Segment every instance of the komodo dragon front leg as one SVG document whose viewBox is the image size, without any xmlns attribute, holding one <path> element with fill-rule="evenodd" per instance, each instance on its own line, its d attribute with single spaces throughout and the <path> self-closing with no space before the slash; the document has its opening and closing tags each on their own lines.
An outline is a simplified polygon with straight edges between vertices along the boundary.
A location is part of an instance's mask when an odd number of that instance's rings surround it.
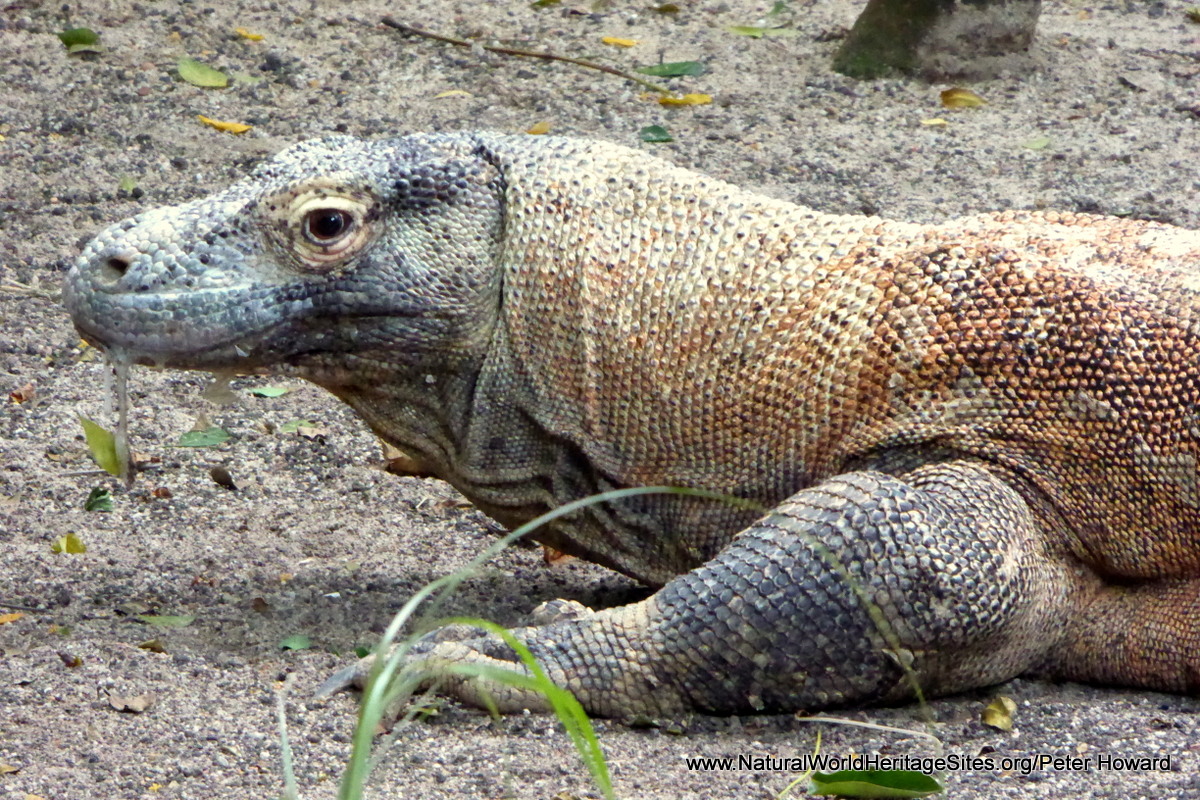
<svg viewBox="0 0 1200 800">
<path fill-rule="evenodd" d="M 919 468 L 899 478 L 869 471 L 848 473 L 798 493 L 740 534 L 712 561 L 672 580 L 645 601 L 546 626 L 514 630 L 557 685 L 571 690 L 589 712 L 607 716 L 666 715 L 697 710 L 720 714 L 819 708 L 902 699 L 913 696 L 913 679 L 931 696 L 1003 681 L 1047 660 L 1067 630 L 1071 596 L 1081 588 L 1078 577 L 1046 556 L 1037 525 L 1019 495 L 988 469 L 966 461 Z M 511 649 L 496 637 L 434 643 L 424 655 L 424 665 L 441 689 L 474 706 L 493 703 L 504 712 L 547 709 L 545 697 L 486 678 L 454 676 L 445 669 L 454 664 L 489 664 L 522 670 Z M 333 685 L 364 681 L 372 661 L 368 659 L 333 679 Z"/>
</svg>

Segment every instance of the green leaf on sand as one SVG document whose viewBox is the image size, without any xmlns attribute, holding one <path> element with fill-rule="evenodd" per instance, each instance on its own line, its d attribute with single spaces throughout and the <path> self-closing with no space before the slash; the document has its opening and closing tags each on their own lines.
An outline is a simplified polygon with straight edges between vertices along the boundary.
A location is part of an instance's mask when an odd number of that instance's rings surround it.
<svg viewBox="0 0 1200 800">
<path fill-rule="evenodd" d="M 674 141 L 673 137 L 663 126 L 655 125 L 651 125 L 642 128 L 639 132 L 639 137 L 643 142 L 652 143 L 666 143 Z"/>
<path fill-rule="evenodd" d="M 707 72 L 704 63 L 693 61 L 684 62 L 670 62 L 636 68 L 635 72 L 642 74 L 659 77 L 698 76 Z"/>
<path fill-rule="evenodd" d="M 85 510 L 89 511 L 110 512 L 114 509 L 111 495 L 108 489 L 101 487 L 94 487 L 85 502 Z"/>
<path fill-rule="evenodd" d="M 209 88 L 224 88 L 228 86 L 229 80 L 225 74 L 194 59 L 185 57 L 178 60 L 177 67 L 180 77 L 187 82 L 197 86 Z"/>
<path fill-rule="evenodd" d="M 88 28 L 72 28 L 58 33 L 57 35 L 63 45 L 69 49 L 80 45 L 87 46 L 95 45 L 99 39 L 99 34 L 93 30 Z"/>
<path fill-rule="evenodd" d="M 185 447 L 210 447 L 215 446 L 229 439 L 231 435 L 222 428 L 214 426 L 202 430 L 185 432 L 180 437 L 176 446 Z"/>
<path fill-rule="evenodd" d="M 901 770 L 845 770 L 832 773 L 812 773 L 812 793 L 820 795 L 832 795 L 857 798 L 920 798 L 944 791 L 944 787 L 933 777 L 922 772 Z"/>
<path fill-rule="evenodd" d="M 81 415 L 77 415 L 84 431 L 86 441 L 91 454 L 97 465 L 109 473 L 118 476 L 122 473 L 121 463 L 117 454 L 115 439 L 112 433 L 89 419 Z"/>
</svg>

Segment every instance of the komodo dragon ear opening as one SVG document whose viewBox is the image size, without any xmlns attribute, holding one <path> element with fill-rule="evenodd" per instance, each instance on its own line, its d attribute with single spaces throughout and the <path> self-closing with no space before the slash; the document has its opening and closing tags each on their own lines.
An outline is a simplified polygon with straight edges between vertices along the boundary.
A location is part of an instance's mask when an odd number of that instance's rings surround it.
<svg viewBox="0 0 1200 800">
<path fill-rule="evenodd" d="M 416 162 L 396 170 L 397 175 L 392 184 L 392 202 L 400 209 L 424 210 L 441 206 L 474 206 L 505 195 L 506 184 L 499 159 L 486 145 L 480 144 L 467 153 L 460 152 L 451 156 Z"/>
</svg>

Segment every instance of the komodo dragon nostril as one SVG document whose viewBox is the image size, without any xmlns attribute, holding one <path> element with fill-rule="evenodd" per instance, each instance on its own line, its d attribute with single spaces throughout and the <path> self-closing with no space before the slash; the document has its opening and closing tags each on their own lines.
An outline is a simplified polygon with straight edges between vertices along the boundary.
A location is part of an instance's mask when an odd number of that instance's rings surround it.
<svg viewBox="0 0 1200 800">
<path fill-rule="evenodd" d="M 105 259 L 100 269 L 101 276 L 106 280 L 110 282 L 115 282 L 121 279 L 127 272 L 131 264 L 128 258 L 117 256 L 112 256 Z"/>
</svg>

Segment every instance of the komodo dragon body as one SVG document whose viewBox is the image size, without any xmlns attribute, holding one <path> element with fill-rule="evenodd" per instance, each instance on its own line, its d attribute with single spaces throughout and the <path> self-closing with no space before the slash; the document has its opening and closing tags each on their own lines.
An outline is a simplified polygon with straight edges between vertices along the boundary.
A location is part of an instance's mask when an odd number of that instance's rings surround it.
<svg viewBox="0 0 1200 800">
<path fill-rule="evenodd" d="M 649 495 L 601 504 L 559 520 L 538 534 L 539 540 L 662 588 L 643 602 L 517 630 L 553 678 L 595 714 L 745 712 L 897 701 L 913 693 L 905 669 L 929 693 L 947 693 L 1035 672 L 1080 680 L 1194 693 L 1200 680 L 1200 233 L 1160 224 L 1069 213 L 1007 212 L 926 225 L 826 214 L 753 194 L 625 148 L 582 140 L 461 133 L 366 141 L 340 136 L 295 145 L 219 195 L 120 222 L 95 238 L 66 279 L 66 302 L 82 335 L 125 361 L 167 367 L 299 375 L 323 386 L 353 406 L 377 432 L 509 527 L 575 499 L 612 488 L 670 484 L 725 493 L 759 503 L 767 513 L 693 496 Z M 431 643 L 427 662 L 512 663 L 512 653 L 496 638 Z M 545 706 L 523 691 L 464 677 L 450 688 L 469 702 L 490 690 L 504 709 Z"/>
</svg>

